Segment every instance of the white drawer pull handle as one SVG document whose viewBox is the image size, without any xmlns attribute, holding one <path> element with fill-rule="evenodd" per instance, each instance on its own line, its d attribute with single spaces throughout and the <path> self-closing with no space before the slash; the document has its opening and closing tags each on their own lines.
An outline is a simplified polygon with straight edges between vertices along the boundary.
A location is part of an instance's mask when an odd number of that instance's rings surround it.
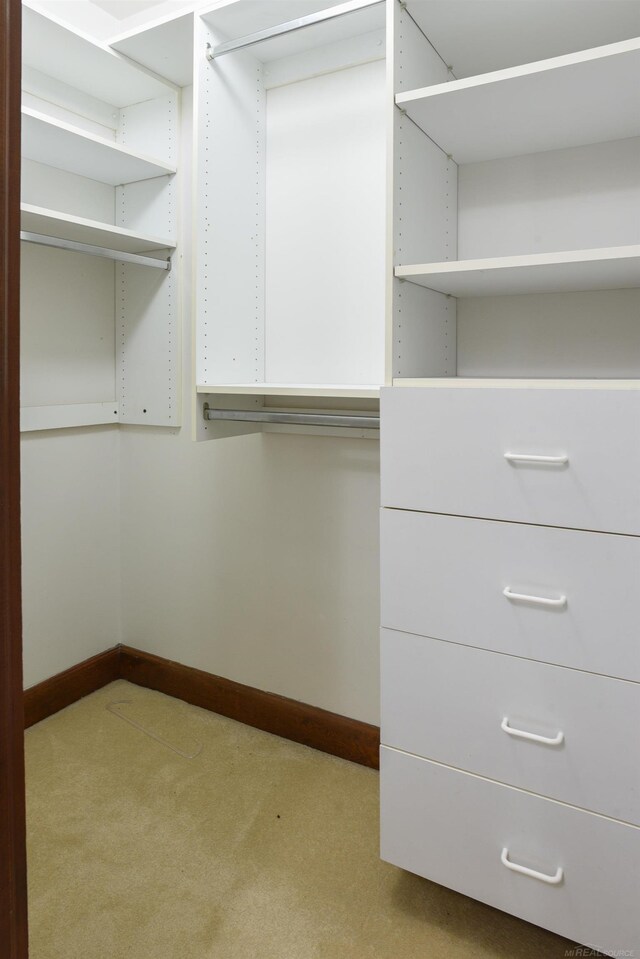
<svg viewBox="0 0 640 959">
<path fill-rule="evenodd" d="M 570 462 L 567 455 L 551 456 L 545 455 L 523 454 L 505 452 L 504 457 L 509 463 L 518 463 L 541 464 L 561 466 L 566 465 Z"/>
<path fill-rule="evenodd" d="M 564 594 L 557 598 L 550 598 L 514 592 L 508 585 L 503 590 L 503 594 L 508 600 L 525 602 L 542 606 L 554 608 L 564 608 L 567 604 L 567 598 Z"/>
<path fill-rule="evenodd" d="M 564 740 L 564 734 L 561 730 L 555 737 L 547 737 L 517 729 L 509 725 L 508 717 L 504 717 L 501 724 L 501 729 L 508 734 L 514 737 L 528 740 L 549 745 L 560 745 Z"/>
<path fill-rule="evenodd" d="M 508 850 L 505 846 L 502 851 L 501 856 L 501 861 L 504 866 L 511 870 L 536 879 L 551 885 L 557 885 L 561 883 L 564 875 L 562 867 L 558 867 L 556 871 L 553 875 L 548 875 L 521 865 L 519 865 L 509 860 L 508 855 Z"/>
</svg>

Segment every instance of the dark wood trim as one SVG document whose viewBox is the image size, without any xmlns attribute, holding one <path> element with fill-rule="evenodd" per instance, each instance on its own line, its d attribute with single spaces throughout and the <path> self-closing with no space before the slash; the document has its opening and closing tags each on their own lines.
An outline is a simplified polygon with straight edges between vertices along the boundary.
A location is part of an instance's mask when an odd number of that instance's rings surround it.
<svg viewBox="0 0 640 959">
<path fill-rule="evenodd" d="M 26 690 L 24 694 L 24 721 L 25 729 L 29 727 L 77 701 L 87 695 L 120 678 L 120 647 L 118 646 L 88 659 Z"/>
<path fill-rule="evenodd" d="M 0 11 L 0 551 L 0 952 L 3 959 L 26 959 L 28 952 L 25 826 L 21 610 L 19 375 L 20 244 L 20 101 L 21 69 L 21 0 L 1 0 Z"/>
<path fill-rule="evenodd" d="M 166 694 L 257 728 L 372 768 L 379 768 L 379 727 L 352 719 L 272 693 L 266 692 L 138 650 L 123 646 L 121 650 L 120 673 L 121 677 L 135 684 L 160 691 Z"/>
</svg>

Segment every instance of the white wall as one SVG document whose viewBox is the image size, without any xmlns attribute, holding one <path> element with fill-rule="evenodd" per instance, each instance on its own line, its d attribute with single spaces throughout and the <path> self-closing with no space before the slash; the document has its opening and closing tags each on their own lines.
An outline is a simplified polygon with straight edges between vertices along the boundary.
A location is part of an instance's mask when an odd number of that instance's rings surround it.
<svg viewBox="0 0 640 959">
<path fill-rule="evenodd" d="M 116 644 L 120 638 L 119 571 L 120 566 L 119 493 L 119 435 L 116 427 L 103 427 L 87 430 L 69 430 L 24 434 L 22 442 L 22 521 L 24 682 L 28 687 Z"/>
</svg>

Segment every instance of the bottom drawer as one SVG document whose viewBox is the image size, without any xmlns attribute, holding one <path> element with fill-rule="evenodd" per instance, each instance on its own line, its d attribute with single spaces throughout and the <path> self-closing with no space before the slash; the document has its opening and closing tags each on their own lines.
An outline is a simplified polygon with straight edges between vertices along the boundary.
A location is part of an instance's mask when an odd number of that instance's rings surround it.
<svg viewBox="0 0 640 959">
<path fill-rule="evenodd" d="M 640 956 L 640 829 L 382 746 L 381 753 L 381 853 L 382 859 L 609 955 Z"/>
</svg>

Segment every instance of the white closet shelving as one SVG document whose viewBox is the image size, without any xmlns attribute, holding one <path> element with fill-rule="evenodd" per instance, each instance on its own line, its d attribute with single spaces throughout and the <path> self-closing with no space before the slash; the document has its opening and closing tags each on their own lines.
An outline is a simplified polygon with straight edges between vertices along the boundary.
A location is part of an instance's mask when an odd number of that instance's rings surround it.
<svg viewBox="0 0 640 959">
<path fill-rule="evenodd" d="M 342 399 L 344 409 L 354 409 L 354 402 L 376 401 L 386 377 L 385 299 L 386 135 L 385 4 L 359 1 L 340 4 L 279 2 L 219 4 L 196 13 L 195 69 L 197 202 L 196 225 L 196 436 L 203 439 L 253 427 L 215 427 L 202 421 L 203 405 L 248 408 L 282 405 L 287 398 L 306 397 L 311 408 Z M 290 20 L 307 18 L 292 30 Z"/>
<path fill-rule="evenodd" d="M 179 91 L 170 83 L 60 21 L 29 2 L 23 6 L 22 208 L 23 268 L 23 430 L 95 425 L 112 422 L 169 426 L 178 424 L 177 357 L 178 345 L 176 271 L 171 269 L 177 234 L 176 162 L 178 154 Z M 42 364 L 41 352 L 47 343 L 60 359 L 57 364 Z"/>
<path fill-rule="evenodd" d="M 21 207 L 21 226 L 24 231 L 84 244 L 102 247 L 118 252 L 140 254 L 175 249 L 175 240 L 143 234 L 124 228 L 23 203 Z"/>
<path fill-rule="evenodd" d="M 80 176 L 115 186 L 176 173 L 175 168 L 74 126 L 23 106 L 22 114 L 23 154 L 25 158 L 59 168 Z"/>
<path fill-rule="evenodd" d="M 640 929 L 633 905 L 639 896 L 640 812 L 636 766 L 626 761 L 635 748 L 633 715 L 640 706 L 633 587 L 617 595 L 616 567 L 640 576 L 638 397 L 640 370 L 640 3 L 434 0 L 388 0 L 393 53 L 392 158 L 393 227 L 388 256 L 394 276 L 390 317 L 393 383 L 381 396 L 382 556 L 382 651 L 381 850 L 384 859 L 612 956 L 640 949 Z M 608 798 L 588 791 L 597 778 L 618 783 Z M 614 735 L 599 735 L 622 701 Z"/>
</svg>

